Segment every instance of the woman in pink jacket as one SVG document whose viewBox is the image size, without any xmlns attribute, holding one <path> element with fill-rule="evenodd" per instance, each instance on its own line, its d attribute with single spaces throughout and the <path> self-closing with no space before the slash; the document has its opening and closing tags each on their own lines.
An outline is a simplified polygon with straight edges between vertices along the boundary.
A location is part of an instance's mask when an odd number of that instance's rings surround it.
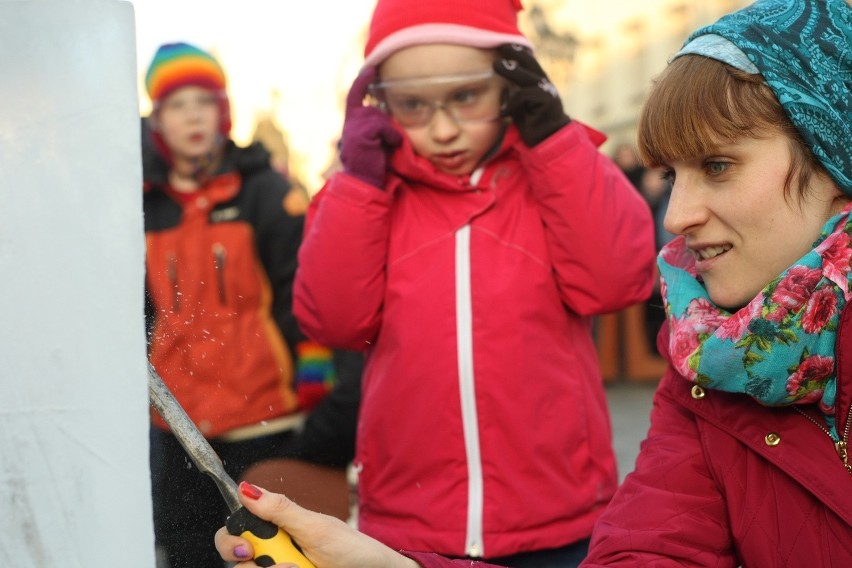
<svg viewBox="0 0 852 568">
<path fill-rule="evenodd" d="M 651 427 L 635 466 L 596 525 L 585 566 L 847 566 L 852 558 L 852 464 L 848 455 L 852 402 L 852 312 L 847 306 L 852 294 L 852 9 L 845 0 L 762 0 L 693 34 L 657 82 L 642 112 L 638 145 L 647 164 L 664 167 L 674 184 L 665 227 L 679 236 L 664 249 L 659 258 L 667 316 L 658 344 L 671 364 L 655 398 Z M 341 524 L 299 508 L 282 496 L 244 486 L 246 507 L 288 530 L 318 568 L 486 566 L 480 563 L 452 561 L 429 553 L 397 553 Z M 248 543 L 219 531 L 218 548 L 227 559 L 248 559 L 253 551 Z"/>
</svg>

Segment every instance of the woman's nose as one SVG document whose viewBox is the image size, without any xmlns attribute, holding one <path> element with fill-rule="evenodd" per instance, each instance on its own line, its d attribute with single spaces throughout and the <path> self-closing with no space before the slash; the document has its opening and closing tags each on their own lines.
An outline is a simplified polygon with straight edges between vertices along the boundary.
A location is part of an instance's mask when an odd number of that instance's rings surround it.
<svg viewBox="0 0 852 568">
<path fill-rule="evenodd" d="M 708 210 L 704 202 L 699 188 L 689 180 L 689 176 L 681 175 L 675 179 L 664 219 L 664 226 L 667 231 L 676 235 L 686 234 L 692 228 L 707 222 Z"/>
</svg>

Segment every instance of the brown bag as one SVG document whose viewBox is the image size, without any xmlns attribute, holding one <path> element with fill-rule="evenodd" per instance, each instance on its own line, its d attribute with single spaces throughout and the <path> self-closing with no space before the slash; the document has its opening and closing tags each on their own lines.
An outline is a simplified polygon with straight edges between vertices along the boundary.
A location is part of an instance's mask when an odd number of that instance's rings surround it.
<svg viewBox="0 0 852 568">
<path fill-rule="evenodd" d="M 241 477 L 241 481 L 246 481 L 270 491 L 284 494 L 302 507 L 336 517 L 344 521 L 348 520 L 352 511 L 353 499 L 345 469 L 324 466 L 297 459 L 279 458 L 261 461 L 249 467 Z"/>
</svg>

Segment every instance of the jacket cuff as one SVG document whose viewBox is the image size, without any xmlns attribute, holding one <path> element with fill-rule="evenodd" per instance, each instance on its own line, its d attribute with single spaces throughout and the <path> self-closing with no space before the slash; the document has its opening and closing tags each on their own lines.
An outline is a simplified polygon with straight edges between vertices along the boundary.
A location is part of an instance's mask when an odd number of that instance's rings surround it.
<svg viewBox="0 0 852 568">
<path fill-rule="evenodd" d="M 343 199 L 346 201 L 362 204 L 377 202 L 382 203 L 390 203 L 392 199 L 390 193 L 345 172 L 338 172 L 329 182 L 327 188 L 327 193 Z"/>
<path fill-rule="evenodd" d="M 451 568 L 455 567 L 474 568 L 495 568 L 493 565 L 478 561 L 463 560 L 455 561 L 434 553 L 418 552 L 404 551 L 400 549 L 399 553 L 417 562 L 424 568 Z"/>
</svg>

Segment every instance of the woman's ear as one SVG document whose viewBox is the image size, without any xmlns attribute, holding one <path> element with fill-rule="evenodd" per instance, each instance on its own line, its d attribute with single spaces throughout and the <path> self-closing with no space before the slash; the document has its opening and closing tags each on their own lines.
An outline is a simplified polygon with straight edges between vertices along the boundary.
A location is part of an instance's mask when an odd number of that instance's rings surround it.
<svg viewBox="0 0 852 568">
<path fill-rule="evenodd" d="M 831 209 L 832 216 L 839 213 L 852 201 L 852 197 L 842 191 L 835 185 L 835 191 Z"/>
</svg>

